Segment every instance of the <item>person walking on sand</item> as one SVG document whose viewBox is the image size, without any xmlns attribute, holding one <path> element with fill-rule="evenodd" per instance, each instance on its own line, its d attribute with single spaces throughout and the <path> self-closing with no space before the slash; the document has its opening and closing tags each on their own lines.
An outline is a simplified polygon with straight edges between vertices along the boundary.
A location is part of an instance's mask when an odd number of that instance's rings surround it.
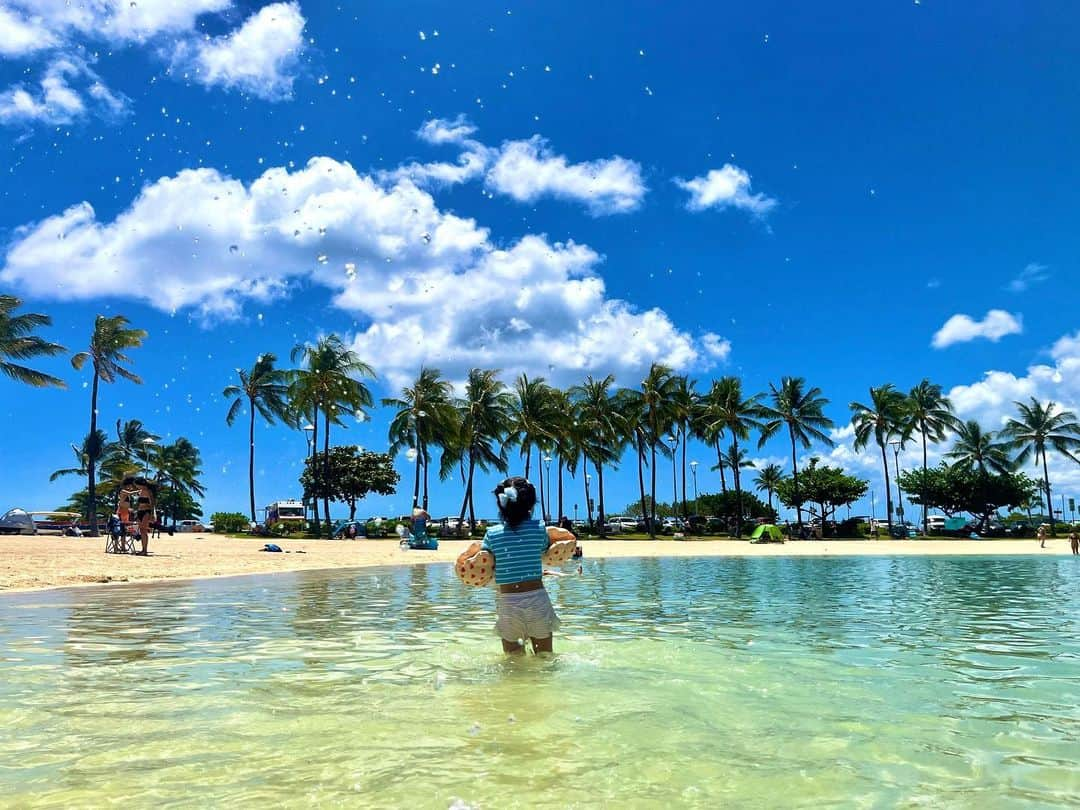
<svg viewBox="0 0 1080 810">
<path fill-rule="evenodd" d="M 1040 525 L 1037 530 L 1037 538 L 1040 543 L 1040 548 L 1045 548 L 1046 536 L 1046 530 L 1044 526 Z"/>
<path fill-rule="evenodd" d="M 560 624 L 543 583 L 543 566 L 541 556 L 549 546 L 548 532 L 541 521 L 534 518 L 532 514 L 537 501 L 535 487 L 523 477 L 510 477 L 500 483 L 494 491 L 501 524 L 488 528 L 480 548 L 492 553 L 495 559 L 495 580 L 497 585 L 495 633 L 501 638 L 503 651 L 508 654 L 524 654 L 524 639 L 530 640 L 534 653 L 551 653 L 553 649 L 553 634 Z"/>
<path fill-rule="evenodd" d="M 1073 555 L 1080 555 L 1080 535 L 1075 528 L 1073 529 L 1068 536 L 1071 550 Z"/>
</svg>

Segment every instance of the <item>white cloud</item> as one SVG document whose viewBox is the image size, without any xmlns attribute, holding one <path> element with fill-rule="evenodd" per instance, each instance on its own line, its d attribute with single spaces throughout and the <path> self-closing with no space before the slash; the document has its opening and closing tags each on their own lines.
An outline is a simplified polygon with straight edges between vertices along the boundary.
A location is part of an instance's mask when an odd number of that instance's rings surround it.
<svg viewBox="0 0 1080 810">
<path fill-rule="evenodd" d="M 21 13 L 16 9 L 9 9 L 0 4 L 0 56 L 5 57 L 22 56 L 52 47 L 57 43 L 57 37 L 37 19 Z"/>
<path fill-rule="evenodd" d="M 424 122 L 416 133 L 419 138 L 429 143 L 438 145 L 448 143 L 460 143 L 464 142 L 477 131 L 476 127 L 469 122 L 463 114 L 459 114 L 455 119 L 434 119 Z"/>
<path fill-rule="evenodd" d="M 1046 280 L 1050 277 L 1047 265 L 1032 262 L 1028 264 L 1021 270 L 1019 274 L 1006 285 L 1006 289 L 1015 293 L 1020 293 L 1026 291 L 1029 287 Z"/>
<path fill-rule="evenodd" d="M 1021 317 L 1003 310 L 995 309 L 988 311 L 981 321 L 977 321 L 965 314 L 958 314 L 951 316 L 932 338 L 932 347 L 942 349 L 957 343 L 968 342 L 980 338 L 996 342 L 1006 335 L 1019 334 L 1023 331 Z"/>
<path fill-rule="evenodd" d="M 100 221 L 91 205 L 85 202 L 16 232 L 0 273 L 0 282 L 37 297 L 82 300 L 114 297 L 140 300 L 165 311 L 193 307 L 205 321 L 236 317 L 246 305 L 288 295 L 299 280 L 311 281 L 331 291 L 335 306 L 354 315 L 360 324 L 354 343 L 394 383 L 413 373 L 420 363 L 436 364 L 452 377 L 462 377 L 472 365 L 523 369 L 567 379 L 591 372 L 637 372 L 658 360 L 683 369 L 726 358 L 731 346 L 716 334 L 695 337 L 677 328 L 661 309 L 639 310 L 627 301 L 609 298 L 597 270 L 603 260 L 592 248 L 572 242 L 553 243 L 541 235 L 528 235 L 507 246 L 497 245 L 477 222 L 439 210 L 430 194 L 406 179 L 387 184 L 330 158 L 318 157 L 296 172 L 272 167 L 248 185 L 210 169 L 186 170 L 150 184 L 113 221 Z"/>
<path fill-rule="evenodd" d="M 234 0 L 80 0 L 0 0 L 0 57 L 37 60 L 52 73 L 42 80 L 40 92 L 19 83 L 0 91 L 1 123 L 67 124 L 94 113 L 115 114 L 126 108 L 127 98 L 108 89 L 77 54 L 91 52 L 103 46 L 114 50 L 132 46 L 149 47 L 155 56 L 171 57 L 177 74 L 210 85 L 239 90 L 272 100 L 289 97 L 303 44 L 302 33 L 304 21 L 296 2 L 278 2 L 254 12 L 237 30 L 213 40 L 200 34 L 196 22 L 205 14 L 227 14 L 234 9 Z M 82 65 L 80 72 L 53 69 L 57 64 Z M 74 77 L 88 78 L 89 86 L 83 89 L 72 85 Z"/>
<path fill-rule="evenodd" d="M 92 112 L 103 117 L 114 117 L 124 112 L 127 106 L 127 98 L 114 93 L 104 86 L 95 72 L 84 62 L 75 58 L 57 58 L 48 65 L 37 89 L 16 85 L 0 93 L 0 124 L 14 125 L 39 123 L 49 125 L 68 124 Z"/>
<path fill-rule="evenodd" d="M 725 164 L 720 170 L 710 170 L 706 175 L 687 180 L 675 178 L 674 183 L 691 194 L 686 207 L 692 211 L 701 211 L 711 208 L 724 208 L 731 207 L 747 211 L 759 217 L 768 214 L 777 204 L 776 200 L 760 193 L 755 194 L 751 193 L 751 177 L 745 170 L 731 164 Z"/>
<path fill-rule="evenodd" d="M 181 41 L 176 48 L 175 63 L 190 68 L 195 79 L 204 85 L 238 89 L 268 100 L 278 100 L 291 96 L 293 80 L 303 42 L 303 30 L 306 22 L 296 2 L 267 5 L 246 20 L 241 27 L 225 36 L 204 40 Z"/>
<path fill-rule="evenodd" d="M 544 139 L 534 135 L 530 140 L 505 142 L 485 178 L 488 188 L 510 196 L 521 202 L 532 202 L 547 196 L 582 202 L 592 214 L 599 215 L 631 212 L 639 207 L 647 189 L 641 177 L 641 168 L 638 163 L 618 156 L 580 163 L 569 163 L 565 156 L 554 154 Z"/>
</svg>

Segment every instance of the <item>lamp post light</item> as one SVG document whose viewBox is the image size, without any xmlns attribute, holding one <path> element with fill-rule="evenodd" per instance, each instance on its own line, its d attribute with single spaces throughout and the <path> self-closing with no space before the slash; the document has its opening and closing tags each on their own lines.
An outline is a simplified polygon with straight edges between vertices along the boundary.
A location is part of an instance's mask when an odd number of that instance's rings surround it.
<svg viewBox="0 0 1080 810">
<path fill-rule="evenodd" d="M 902 492 L 899 480 L 899 464 L 898 460 L 901 444 L 900 440 L 894 440 L 889 443 L 892 445 L 894 453 L 894 471 L 896 480 L 897 498 L 897 507 L 896 512 L 899 518 L 901 524 L 901 528 L 904 528 L 904 512 L 902 496 Z"/>
<path fill-rule="evenodd" d="M 698 505 L 698 492 L 697 487 L 696 472 L 698 464 L 697 460 L 691 460 L 690 465 L 692 475 L 694 498 L 694 514 L 697 515 L 699 510 Z"/>
<path fill-rule="evenodd" d="M 588 520 L 588 528 L 591 533 L 593 527 L 593 500 L 591 496 L 590 485 L 592 477 L 587 471 L 585 477 L 586 505 Z"/>
<path fill-rule="evenodd" d="M 667 435 L 667 442 L 671 449 L 672 453 L 673 498 L 672 505 L 672 515 L 675 516 L 678 514 L 677 504 L 678 504 L 676 467 L 676 450 L 678 443 L 678 438 L 672 434 Z"/>
<path fill-rule="evenodd" d="M 545 522 L 550 522 L 551 516 L 550 506 L 551 500 L 551 483 L 550 479 L 551 465 L 553 458 L 548 455 L 543 458 L 546 468 L 545 495 L 545 503 L 542 510 L 545 516 Z"/>
</svg>

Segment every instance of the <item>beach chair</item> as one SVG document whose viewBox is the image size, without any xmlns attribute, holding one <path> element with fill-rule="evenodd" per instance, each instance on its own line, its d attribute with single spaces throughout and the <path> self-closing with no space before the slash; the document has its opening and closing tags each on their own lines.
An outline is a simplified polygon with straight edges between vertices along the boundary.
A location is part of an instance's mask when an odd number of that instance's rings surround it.
<svg viewBox="0 0 1080 810">
<path fill-rule="evenodd" d="M 106 544 L 105 553 L 132 554 L 135 550 L 135 532 L 129 532 L 126 524 L 121 524 L 119 530 L 115 531 L 110 528 L 106 533 Z"/>
</svg>

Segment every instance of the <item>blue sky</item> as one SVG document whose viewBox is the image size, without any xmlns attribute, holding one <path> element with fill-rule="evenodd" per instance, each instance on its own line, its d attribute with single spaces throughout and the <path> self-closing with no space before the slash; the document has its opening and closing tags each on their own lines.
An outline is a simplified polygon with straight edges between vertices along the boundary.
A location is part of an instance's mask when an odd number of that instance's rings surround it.
<svg viewBox="0 0 1080 810">
<path fill-rule="evenodd" d="M 722 4 L 712 9 L 617 3 L 371 3 L 162 2 L 0 0 L 0 287 L 55 318 L 48 336 L 76 350 L 85 347 L 95 313 L 123 313 L 151 335 L 134 357 L 145 384 L 104 386 L 100 420 L 139 418 L 165 437 L 189 436 L 204 453 L 208 512 L 246 504 L 246 438 L 242 427 L 227 428 L 221 389 L 264 351 L 286 360 L 294 344 L 337 330 L 379 371 L 378 394 L 391 394 L 423 361 L 459 380 L 472 364 L 546 375 L 562 385 L 609 371 L 632 386 L 652 359 L 666 360 L 703 381 L 734 372 L 755 392 L 785 374 L 804 376 L 831 399 L 829 414 L 843 429 L 850 402 L 886 380 L 906 389 L 926 375 L 951 391 L 961 413 L 996 427 L 1016 399 L 1032 395 L 1080 406 L 1080 331 L 1069 302 L 1076 280 L 1078 22 L 1070 4 L 990 2 L 975 10 L 942 3 Z M 76 482 L 46 483 L 87 429 L 88 379 L 59 361 L 38 364 L 68 380 L 68 391 L 37 391 L 0 381 L 0 411 L 10 423 L 0 505 L 51 509 Z M 293 494 L 305 444 L 302 434 L 259 425 L 258 503 Z M 836 448 L 813 450 L 880 485 L 875 454 L 855 454 L 841 429 Z M 385 412 L 338 435 L 375 450 L 386 446 Z M 617 509 L 635 497 L 637 475 L 629 462 L 609 480 L 609 504 Z M 434 512 L 457 512 L 462 487 L 450 480 L 435 492 Z M 1063 492 L 1080 494 L 1078 468 L 1062 463 L 1052 471 Z M 390 514 L 408 505 L 406 496 L 371 500 L 362 511 Z M 709 453 L 698 448 L 700 490 L 717 489 Z M 787 451 L 777 440 L 754 457 L 782 462 Z"/>
</svg>

